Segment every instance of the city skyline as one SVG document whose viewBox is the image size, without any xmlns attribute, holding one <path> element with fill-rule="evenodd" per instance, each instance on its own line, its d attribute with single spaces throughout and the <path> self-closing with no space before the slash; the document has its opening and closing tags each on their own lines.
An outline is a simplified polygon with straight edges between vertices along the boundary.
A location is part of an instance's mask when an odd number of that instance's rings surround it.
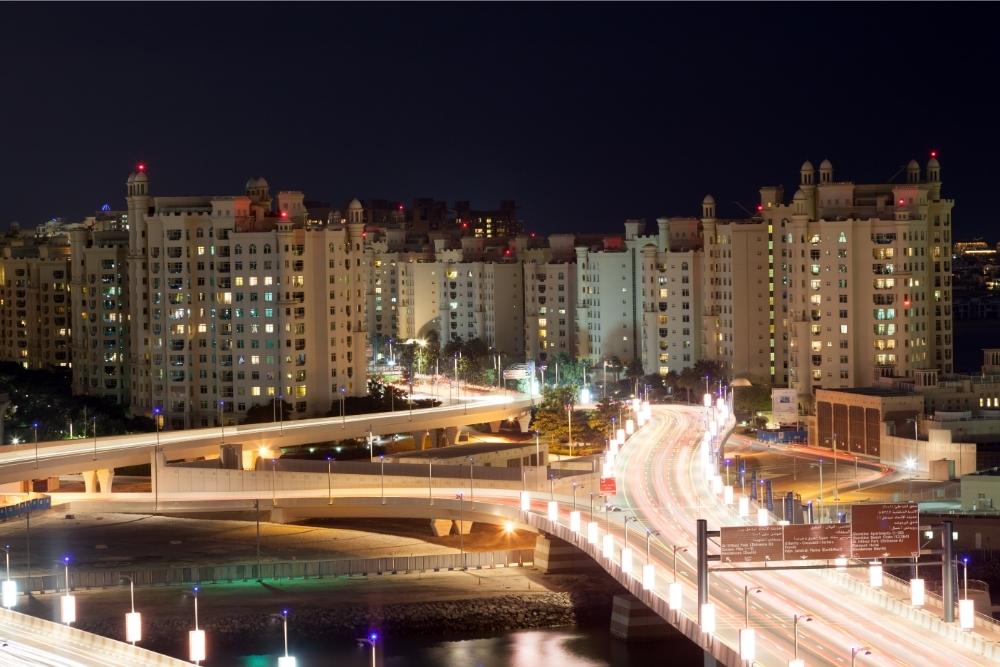
<svg viewBox="0 0 1000 667">
<path fill-rule="evenodd" d="M 569 10 L 550 6 L 503 10 L 490 6 L 394 8 L 388 19 L 363 6 L 300 7 L 294 29 L 254 38 L 258 25 L 281 25 L 287 11 L 263 4 L 251 14 L 232 15 L 222 6 L 206 8 L 196 38 L 164 7 L 109 9 L 99 5 L 65 10 L 46 19 L 44 40 L 36 29 L 39 9 L 24 6 L 5 10 L 23 28 L 0 48 L 13 67 L 2 75 L 5 86 L 37 104 L 4 107 L 0 175 L 10 188 L 0 227 L 16 220 L 26 229 L 56 216 L 73 221 L 119 199 L 119 176 L 140 160 L 149 164 L 164 194 L 230 192 L 250 175 L 263 175 L 278 188 L 298 187 L 330 202 L 386 197 L 407 202 L 422 195 L 488 207 L 503 199 L 515 199 L 529 232 L 616 230 L 625 218 L 696 215 L 703 195 L 714 194 L 722 217 L 742 217 L 762 185 L 795 185 L 788 177 L 801 162 L 829 159 L 860 182 L 884 182 L 911 157 L 922 163 L 936 149 L 948 170 L 947 187 L 963 205 L 955 211 L 958 237 L 989 236 L 988 158 L 993 151 L 972 73 L 956 67 L 959 39 L 966 55 L 988 64 L 996 55 L 976 48 L 976 9 L 962 8 L 935 19 L 935 33 L 921 43 L 926 18 L 866 7 L 867 28 L 837 8 L 798 9 L 793 17 L 775 7 L 736 7 L 722 17 L 692 6 L 633 6 L 613 12 L 600 5 Z M 94 34 L 119 34 L 141 20 L 147 37 L 128 48 Z M 837 33 L 867 40 L 864 52 L 822 45 Z M 63 148 L 58 158 L 36 148 L 43 138 Z M 937 103 L 934 87 L 948 83 L 950 97 Z M 768 48 L 759 35 L 780 33 L 781 42 Z M 700 30 L 669 30 L 670 26 L 702 23 Z"/>
</svg>

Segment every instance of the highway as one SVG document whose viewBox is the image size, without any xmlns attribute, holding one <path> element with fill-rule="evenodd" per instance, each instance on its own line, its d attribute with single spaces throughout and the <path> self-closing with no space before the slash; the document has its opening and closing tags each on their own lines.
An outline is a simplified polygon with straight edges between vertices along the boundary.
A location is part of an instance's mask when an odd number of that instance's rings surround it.
<svg viewBox="0 0 1000 667">
<path fill-rule="evenodd" d="M 436 407 L 408 410 L 404 404 L 397 411 L 255 424 L 203 428 L 83 439 L 63 440 L 5 446 L 0 451 L 0 483 L 106 468 L 149 463 L 152 451 L 157 447 L 166 452 L 192 452 L 196 455 L 217 451 L 216 447 L 223 442 L 248 444 L 254 446 L 288 446 L 328 440 L 365 436 L 371 430 L 376 434 L 414 431 L 505 419 L 531 406 L 533 400 L 521 394 L 504 395 L 488 394 L 475 396 L 462 396 L 463 403 Z"/>
<path fill-rule="evenodd" d="M 718 572 L 710 575 L 710 599 L 718 608 L 718 636 L 730 646 L 738 647 L 738 629 L 743 626 L 745 585 L 762 591 L 750 593 L 750 626 L 757 629 L 758 662 L 763 665 L 786 665 L 793 655 L 792 624 L 793 614 L 809 615 L 813 620 L 799 623 L 799 655 L 808 666 L 850 664 L 852 648 L 870 647 L 871 655 L 858 656 L 858 665 L 905 665 L 948 664 L 954 666 L 983 665 L 986 659 L 956 642 L 936 635 L 836 585 L 816 570 L 772 572 Z M 709 490 L 697 451 L 703 428 L 702 408 L 653 406 L 653 421 L 630 439 L 619 458 L 619 504 L 633 511 L 643 525 L 659 531 L 657 560 L 667 564 L 673 543 L 688 550 L 679 556 L 681 580 L 685 582 L 685 609 L 696 618 L 695 558 L 695 529 L 697 518 L 708 519 L 709 529 L 744 523 Z"/>
</svg>

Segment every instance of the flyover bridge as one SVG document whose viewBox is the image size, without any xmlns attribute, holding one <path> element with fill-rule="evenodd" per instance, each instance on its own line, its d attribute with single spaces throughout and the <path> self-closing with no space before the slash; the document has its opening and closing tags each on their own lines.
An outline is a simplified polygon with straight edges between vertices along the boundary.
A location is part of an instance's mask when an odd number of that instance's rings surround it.
<svg viewBox="0 0 1000 667">
<path fill-rule="evenodd" d="M 2 447 L 0 451 L 0 484 L 84 472 L 90 489 L 96 476 L 103 489 L 110 489 L 114 468 L 151 463 L 154 452 L 159 452 L 166 458 L 189 458 L 218 455 L 220 444 L 238 443 L 255 456 L 259 448 L 278 448 L 334 440 L 365 437 L 369 433 L 376 435 L 406 432 L 418 433 L 441 432 L 452 439 L 458 430 L 470 424 L 499 422 L 509 419 L 518 419 L 527 427 L 527 414 L 534 401 L 528 396 L 517 394 L 511 396 L 495 395 L 473 397 L 458 404 L 429 408 L 312 419 L 150 433 L 33 443 Z"/>
</svg>

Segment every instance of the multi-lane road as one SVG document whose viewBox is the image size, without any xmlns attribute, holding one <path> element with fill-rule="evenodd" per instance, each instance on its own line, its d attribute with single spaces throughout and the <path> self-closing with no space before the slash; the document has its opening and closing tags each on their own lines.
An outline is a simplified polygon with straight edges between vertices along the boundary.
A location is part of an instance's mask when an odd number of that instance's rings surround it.
<svg viewBox="0 0 1000 667">
<path fill-rule="evenodd" d="M 745 586 L 761 590 L 750 594 L 750 625 L 756 629 L 758 661 L 764 665 L 787 665 L 793 654 L 792 624 L 794 615 L 807 615 L 812 621 L 799 621 L 799 655 L 808 666 L 851 664 L 852 650 L 867 647 L 871 654 L 857 656 L 858 665 L 912 665 L 947 664 L 953 666 L 983 665 L 986 659 L 955 641 L 935 634 L 835 584 L 818 570 L 781 571 L 715 572 L 710 575 L 710 600 L 718 607 L 718 636 L 731 646 L 738 647 L 738 629 L 745 624 Z M 679 556 L 681 580 L 687 583 L 684 604 L 692 617 L 697 614 L 694 566 L 696 519 L 708 519 L 709 529 L 744 523 L 709 490 L 697 451 L 701 440 L 702 416 L 698 408 L 654 406 L 652 422 L 630 439 L 619 460 L 619 475 L 624 484 L 618 499 L 621 505 L 632 510 L 644 525 L 659 531 L 657 560 L 667 564 L 674 543 L 688 550 Z"/>
</svg>

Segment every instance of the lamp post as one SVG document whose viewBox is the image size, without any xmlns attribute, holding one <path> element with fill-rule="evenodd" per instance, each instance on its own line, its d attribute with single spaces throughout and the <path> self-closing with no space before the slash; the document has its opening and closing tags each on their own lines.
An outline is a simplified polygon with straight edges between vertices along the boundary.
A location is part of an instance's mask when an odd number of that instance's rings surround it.
<svg viewBox="0 0 1000 667">
<path fill-rule="evenodd" d="M 70 594 L 68 567 L 70 557 L 67 555 L 60 561 L 64 567 L 65 585 L 65 594 L 61 598 L 61 622 L 69 626 L 76 621 L 76 610 L 75 597 Z"/>
<path fill-rule="evenodd" d="M 798 660 L 798 637 L 797 626 L 799 621 L 811 622 L 813 618 L 807 615 L 793 614 L 793 660 L 788 667 L 804 667 L 804 662 Z"/>
<path fill-rule="evenodd" d="M 856 659 L 858 655 L 862 655 L 866 656 L 871 655 L 871 651 L 870 647 L 851 647 L 851 667 L 856 667 Z"/>
<path fill-rule="evenodd" d="M 93 460 L 97 461 L 98 456 L 98 452 L 97 451 L 98 447 L 97 430 L 97 419 L 96 415 L 93 419 L 93 451 L 94 449 Z M 86 426 L 86 421 L 84 424 L 84 431 Z"/>
<path fill-rule="evenodd" d="M 464 541 L 464 534 L 463 530 L 464 526 L 464 494 L 460 492 L 461 493 L 456 494 L 456 499 L 458 499 L 460 504 L 460 516 L 458 530 L 459 528 L 460 542 L 460 554 L 462 555 L 463 567 L 465 562 Z"/>
<path fill-rule="evenodd" d="M 380 459 L 380 486 L 381 504 L 385 505 L 384 482 L 384 464 L 385 456 L 381 454 Z"/>
<path fill-rule="evenodd" d="M 572 426 L 572 416 L 573 408 L 572 403 L 567 403 L 565 407 L 566 407 L 568 424 L 568 440 L 570 455 L 571 458 L 573 458 L 573 449 Z"/>
<path fill-rule="evenodd" d="M 374 436 L 370 428 L 366 437 L 366 441 L 370 452 L 370 462 L 374 462 Z"/>
<path fill-rule="evenodd" d="M 34 436 L 35 458 L 35 462 L 34 466 L 37 470 L 38 464 L 38 432 L 39 424 L 37 421 L 32 423 L 32 427 Z"/>
<path fill-rule="evenodd" d="M 746 585 L 744 589 L 745 621 L 745 626 L 739 630 L 740 647 L 740 657 L 744 660 L 751 661 L 755 659 L 756 653 L 755 631 L 749 626 L 749 596 L 751 592 L 758 594 L 762 592 L 762 589 L 753 587 Z"/>
<path fill-rule="evenodd" d="M 162 408 L 159 406 L 155 406 L 152 412 L 154 419 L 156 431 L 156 446 L 154 449 L 154 455 L 151 470 L 151 481 L 153 486 L 154 496 L 154 512 L 158 512 L 158 486 L 159 462 L 158 458 L 159 454 L 161 419 Z"/>
<path fill-rule="evenodd" d="M 341 406 L 342 428 L 346 429 L 346 418 L 345 403 L 346 387 L 342 385 L 339 388 Z"/>
<path fill-rule="evenodd" d="M 2 603 L 5 608 L 10 609 L 17 605 L 17 583 L 11 579 L 10 572 L 10 544 L 4 546 L 6 561 L 6 578 L 2 585 Z"/>
<path fill-rule="evenodd" d="M 132 577 L 128 575 L 121 575 L 121 579 L 127 579 L 130 587 L 130 607 L 131 611 L 125 615 L 125 624 L 126 640 L 134 645 L 141 640 L 142 635 L 141 628 L 141 614 L 135 611 L 134 596 L 134 581 Z"/>
<path fill-rule="evenodd" d="M 912 457 L 907 457 L 904 462 L 905 467 L 909 473 L 908 478 L 908 497 L 911 503 L 913 499 L 912 490 L 912 484 L 916 465 L 916 461 Z"/>
<path fill-rule="evenodd" d="M 197 665 L 206 659 L 206 650 L 205 631 L 199 628 L 198 605 L 198 598 L 199 586 L 193 586 L 194 610 L 194 629 L 189 631 L 189 660 Z"/>
<path fill-rule="evenodd" d="M 271 615 L 274 617 L 281 619 L 283 628 L 284 656 L 278 658 L 278 667 L 296 667 L 297 663 L 295 656 L 289 656 L 288 641 L 288 609 L 283 609 L 280 615 Z"/>
<path fill-rule="evenodd" d="M 277 458 L 275 457 L 271 459 L 272 463 L 272 506 L 276 506 L 276 462 Z"/>
<path fill-rule="evenodd" d="M 650 540 L 651 536 L 655 535 L 659 535 L 659 531 L 654 530 L 646 527 L 646 562 L 649 563 L 650 561 Z"/>
<path fill-rule="evenodd" d="M 332 505 L 332 459 L 331 455 L 326 457 L 327 462 L 328 482 L 328 505 Z"/>
<path fill-rule="evenodd" d="M 220 443 L 224 444 L 225 433 L 224 426 L 225 428 L 224 417 L 224 400 L 220 399 L 218 402 L 219 412 L 220 434 Z"/>
<path fill-rule="evenodd" d="M 576 481 L 573 481 L 571 487 L 572 485 L 572 510 L 576 512 L 576 491 L 578 484 Z"/>
<path fill-rule="evenodd" d="M 474 501 L 474 460 L 471 456 L 467 459 L 469 464 L 470 470 L 470 501 Z"/>
</svg>

